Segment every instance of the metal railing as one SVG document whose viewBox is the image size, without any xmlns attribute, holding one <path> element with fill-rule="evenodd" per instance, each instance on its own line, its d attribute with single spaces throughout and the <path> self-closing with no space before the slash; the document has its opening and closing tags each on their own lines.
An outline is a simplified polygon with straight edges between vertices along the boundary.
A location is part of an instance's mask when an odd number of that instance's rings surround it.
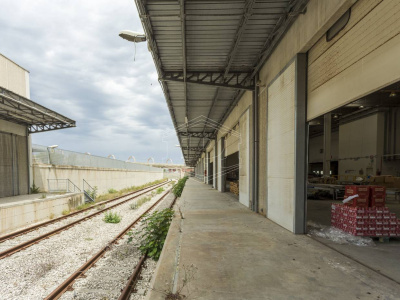
<svg viewBox="0 0 400 300">
<path fill-rule="evenodd" d="M 94 202 L 96 197 L 96 190 L 97 188 L 92 187 L 87 181 L 83 179 L 83 189 L 86 203 L 90 202 Z"/>
<path fill-rule="evenodd" d="M 81 191 L 73 182 L 68 179 L 47 179 L 48 183 L 48 190 L 49 192 L 58 193 L 74 193 L 81 192 Z"/>
</svg>

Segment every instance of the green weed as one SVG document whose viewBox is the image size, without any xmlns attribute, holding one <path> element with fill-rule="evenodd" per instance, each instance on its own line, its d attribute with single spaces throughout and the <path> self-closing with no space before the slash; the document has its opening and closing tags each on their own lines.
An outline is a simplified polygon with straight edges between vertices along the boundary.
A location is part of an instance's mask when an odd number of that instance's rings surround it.
<svg viewBox="0 0 400 300">
<path fill-rule="evenodd" d="M 120 222 L 122 218 L 118 213 L 109 211 L 110 212 L 106 212 L 103 219 L 105 223 L 118 223 Z"/>
</svg>

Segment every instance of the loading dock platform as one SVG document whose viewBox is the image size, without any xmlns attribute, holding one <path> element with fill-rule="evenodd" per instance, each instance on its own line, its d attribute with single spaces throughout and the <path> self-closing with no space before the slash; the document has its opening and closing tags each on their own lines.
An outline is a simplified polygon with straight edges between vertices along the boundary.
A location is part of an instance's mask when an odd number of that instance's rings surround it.
<svg viewBox="0 0 400 300">
<path fill-rule="evenodd" d="M 375 299 L 397 299 L 400 292 L 400 285 L 392 280 L 321 244 L 306 235 L 295 235 L 264 217 L 249 210 L 226 194 L 217 191 L 193 179 L 189 179 L 178 203 L 183 216 L 177 213 L 172 224 L 152 282 L 152 289 L 146 299 L 165 299 L 165 292 L 174 291 L 181 286 L 185 274 L 184 267 L 194 266 L 198 269 L 190 283 L 190 296 L 194 299 L 227 299 L 231 300 L 256 299 Z M 182 294 L 188 294 L 187 290 L 183 289 Z"/>
</svg>

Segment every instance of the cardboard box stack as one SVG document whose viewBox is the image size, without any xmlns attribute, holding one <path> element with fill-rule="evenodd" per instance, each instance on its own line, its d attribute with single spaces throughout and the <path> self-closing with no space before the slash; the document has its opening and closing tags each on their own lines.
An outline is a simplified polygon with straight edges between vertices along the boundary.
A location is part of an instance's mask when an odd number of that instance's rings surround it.
<svg viewBox="0 0 400 300">
<path fill-rule="evenodd" d="M 230 185 L 230 192 L 231 192 L 238 196 L 239 194 L 239 183 L 237 182 L 232 182 L 231 180 Z"/>
<path fill-rule="evenodd" d="M 345 198 L 358 194 L 359 196 L 345 204 L 333 204 L 331 212 L 331 224 L 335 227 L 356 236 L 385 237 L 400 237 L 400 220 L 397 218 L 395 213 L 391 213 L 388 207 L 385 207 L 385 187 L 377 186 L 346 186 L 346 193 Z"/>
</svg>

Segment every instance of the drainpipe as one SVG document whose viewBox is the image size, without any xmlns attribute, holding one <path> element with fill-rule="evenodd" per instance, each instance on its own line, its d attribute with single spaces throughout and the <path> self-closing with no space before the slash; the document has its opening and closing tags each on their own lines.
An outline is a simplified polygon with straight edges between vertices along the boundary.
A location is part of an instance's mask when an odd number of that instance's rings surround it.
<svg viewBox="0 0 400 300">
<path fill-rule="evenodd" d="M 252 210 L 258 213 L 259 207 L 258 199 L 259 181 L 258 177 L 259 171 L 259 112 L 259 86 L 258 82 L 259 78 L 258 72 L 255 77 L 255 89 L 253 93 L 253 111 L 252 109 L 253 115 L 253 121 L 252 125 L 253 133 L 253 138 L 254 142 L 253 147 L 253 170 L 252 191 L 253 189 L 252 198 Z"/>
</svg>

